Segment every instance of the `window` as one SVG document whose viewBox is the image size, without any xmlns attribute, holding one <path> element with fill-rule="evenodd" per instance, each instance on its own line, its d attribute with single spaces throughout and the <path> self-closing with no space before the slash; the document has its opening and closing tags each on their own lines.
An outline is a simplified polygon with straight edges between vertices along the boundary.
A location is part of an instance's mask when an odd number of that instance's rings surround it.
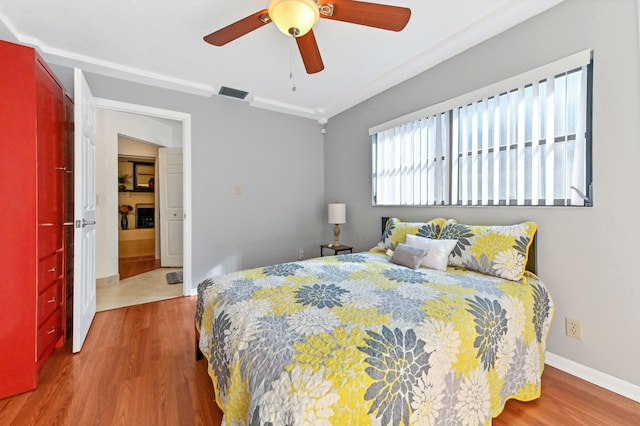
<svg viewBox="0 0 640 426">
<path fill-rule="evenodd" d="M 590 51 L 585 51 L 497 84 L 397 119 L 371 129 L 373 205 L 480 205 L 484 206 L 501 205 L 591 206 L 591 134 L 590 129 L 592 60 Z"/>
</svg>

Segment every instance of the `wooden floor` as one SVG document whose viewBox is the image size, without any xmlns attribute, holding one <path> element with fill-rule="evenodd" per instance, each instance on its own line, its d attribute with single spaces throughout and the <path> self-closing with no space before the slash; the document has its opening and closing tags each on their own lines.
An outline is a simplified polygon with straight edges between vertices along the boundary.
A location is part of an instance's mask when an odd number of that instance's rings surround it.
<svg viewBox="0 0 640 426">
<path fill-rule="evenodd" d="M 502 414 L 493 420 L 492 426 L 524 426 L 547 425 L 578 426 L 635 426 L 640 425 L 640 404 L 634 401 L 577 378 L 547 365 L 544 371 L 542 381 L 542 393 L 540 398 L 526 403 L 512 400 L 508 401 Z"/>
<path fill-rule="evenodd" d="M 220 425 L 222 415 L 215 403 L 211 381 L 207 374 L 205 361 L 195 361 L 193 327 L 196 297 L 184 297 L 98 313 L 82 351 L 72 356 L 69 347 L 57 350 L 42 370 L 38 390 L 0 400 L 0 425 L 142 425 Z M 618 425 L 640 425 L 640 404 L 634 402 L 547 366 L 544 371 L 542 398 L 531 402 L 509 401 L 503 413 L 493 421 L 493 426 L 568 425 Z"/>
<path fill-rule="evenodd" d="M 97 313 L 82 351 L 75 355 L 71 354 L 69 345 L 56 351 L 45 365 L 40 376 L 40 385 L 35 391 L 0 400 L 0 425 L 41 425 L 45 426 L 62 425 L 140 425 L 216 425 L 221 423 L 221 414 L 215 405 L 213 389 L 204 361 L 196 362 L 194 354 L 195 343 L 193 331 L 196 297 L 182 297 L 174 299 Z"/>
<path fill-rule="evenodd" d="M 161 267 L 161 263 L 160 259 L 156 259 L 155 256 L 140 256 L 138 257 L 119 258 L 119 276 L 121 280 L 126 278 L 157 269 Z"/>
</svg>

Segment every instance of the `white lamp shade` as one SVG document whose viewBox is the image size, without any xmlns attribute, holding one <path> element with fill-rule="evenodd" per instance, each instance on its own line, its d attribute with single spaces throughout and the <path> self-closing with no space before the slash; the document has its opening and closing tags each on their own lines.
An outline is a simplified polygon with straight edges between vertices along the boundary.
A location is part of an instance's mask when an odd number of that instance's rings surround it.
<svg viewBox="0 0 640 426">
<path fill-rule="evenodd" d="M 328 204 L 328 223 L 333 224 L 342 224 L 346 223 L 346 205 L 338 203 Z"/>
<path fill-rule="evenodd" d="M 267 10 L 270 18 L 283 33 L 297 37 L 301 37 L 310 31 L 313 26 L 319 19 L 319 12 L 317 4 L 312 0 L 271 0 Z M 291 29 L 298 30 L 292 34 Z"/>
</svg>

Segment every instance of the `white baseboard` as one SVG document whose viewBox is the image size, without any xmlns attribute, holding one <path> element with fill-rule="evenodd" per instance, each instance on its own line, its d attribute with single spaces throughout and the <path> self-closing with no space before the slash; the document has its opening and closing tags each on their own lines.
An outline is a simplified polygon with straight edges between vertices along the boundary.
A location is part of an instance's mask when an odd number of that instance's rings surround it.
<svg viewBox="0 0 640 426">
<path fill-rule="evenodd" d="M 604 373 L 546 351 L 545 358 L 546 364 L 582 379 L 640 403 L 640 386 L 635 385 L 626 381 Z"/>
</svg>

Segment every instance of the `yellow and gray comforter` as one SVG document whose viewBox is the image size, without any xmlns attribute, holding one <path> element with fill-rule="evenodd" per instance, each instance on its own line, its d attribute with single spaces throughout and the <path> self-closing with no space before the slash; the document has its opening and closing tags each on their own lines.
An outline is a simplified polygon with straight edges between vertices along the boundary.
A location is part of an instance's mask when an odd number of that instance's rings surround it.
<svg viewBox="0 0 640 426">
<path fill-rule="evenodd" d="M 207 358 L 218 404 L 224 412 L 224 425 L 373 425 L 487 424 L 500 413 L 507 399 L 530 400 L 539 397 L 546 338 L 554 307 L 545 286 L 533 275 L 526 276 L 523 282 L 515 282 L 451 267 L 445 272 L 428 269 L 413 270 L 390 263 L 386 255 L 371 252 L 320 258 L 231 273 L 206 280 L 199 285 L 196 325 L 200 333 L 199 347 Z"/>
</svg>

